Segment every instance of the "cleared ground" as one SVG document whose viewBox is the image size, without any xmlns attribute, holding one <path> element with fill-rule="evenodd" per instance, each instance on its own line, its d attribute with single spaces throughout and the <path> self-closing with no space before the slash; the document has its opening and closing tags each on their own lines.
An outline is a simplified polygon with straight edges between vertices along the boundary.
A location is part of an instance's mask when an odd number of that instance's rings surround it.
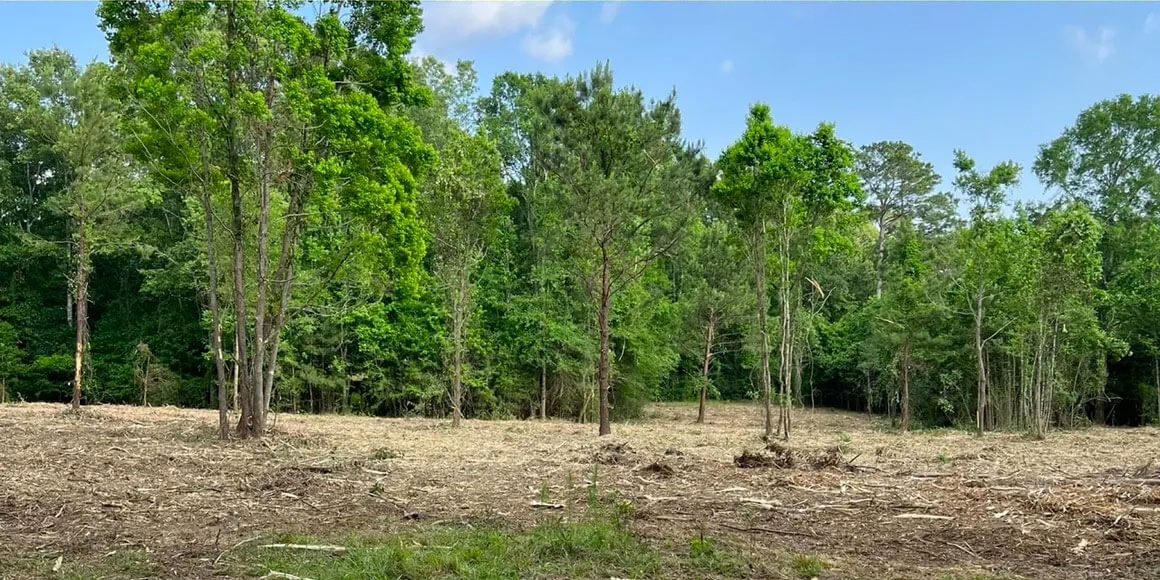
<svg viewBox="0 0 1160 580">
<path fill-rule="evenodd" d="M 708 424 L 693 425 L 694 406 L 654 405 L 640 423 L 614 425 L 615 436 L 597 439 L 595 426 L 563 422 L 468 421 L 459 430 L 440 420 L 278 415 L 274 434 L 261 442 L 220 442 L 214 439 L 215 412 L 102 406 L 72 416 L 57 404 L 0 405 L 0 578 L 75 576 L 207 578 L 244 575 L 253 546 L 289 533 L 340 541 L 349 534 L 378 537 L 485 526 L 528 531 L 550 519 L 556 523 L 582 518 L 594 488 L 609 506 L 624 502 L 630 533 L 660 550 L 689 550 L 690 540 L 706 538 L 739 551 L 752 565 L 718 575 L 776 578 L 818 574 L 823 578 L 1160 578 L 1160 430 L 1095 428 L 1054 434 L 1038 442 L 1016 434 L 988 434 L 982 438 L 954 430 L 899 434 L 856 414 L 798 411 L 790 466 L 738 467 L 734 458 L 746 450 L 785 466 L 785 455 L 763 449 L 758 408 L 744 405 L 711 405 Z M 802 555 L 819 558 L 824 566 L 784 566 Z M 592 572 L 606 578 L 617 570 Z"/>
</svg>

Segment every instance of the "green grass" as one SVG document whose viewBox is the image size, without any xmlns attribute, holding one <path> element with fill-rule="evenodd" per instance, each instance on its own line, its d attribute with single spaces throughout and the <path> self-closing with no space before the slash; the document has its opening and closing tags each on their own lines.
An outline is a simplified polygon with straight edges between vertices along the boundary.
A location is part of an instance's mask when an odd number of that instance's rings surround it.
<svg viewBox="0 0 1160 580">
<path fill-rule="evenodd" d="M 59 572 L 52 572 L 56 557 L 51 554 L 43 554 L 19 556 L 14 555 L 0 556 L 0 578 L 12 577 L 17 578 L 41 578 L 61 580 L 124 580 L 136 578 L 154 578 L 162 576 L 162 569 L 152 560 L 146 551 L 138 549 L 117 550 L 96 558 L 80 560 L 71 555 L 64 555 Z"/>
<path fill-rule="evenodd" d="M 241 552 L 235 575 L 262 575 L 271 570 L 322 580 L 369 578 L 387 578 L 403 580 L 465 578 L 480 579 L 555 578 L 682 578 L 745 577 L 760 569 L 735 550 L 704 538 L 693 539 L 683 551 L 679 546 L 654 547 L 631 533 L 625 514 L 615 511 L 571 523 L 549 521 L 523 531 L 490 526 L 418 531 L 383 537 L 356 536 L 340 541 L 349 551 L 337 554 L 254 548 Z M 336 543 L 315 538 L 289 537 L 279 539 L 285 543 Z"/>
<path fill-rule="evenodd" d="M 794 555 L 790 561 L 790 567 L 795 577 L 805 580 L 821 577 L 825 570 L 830 567 L 830 563 L 820 557 L 805 555 Z"/>
</svg>

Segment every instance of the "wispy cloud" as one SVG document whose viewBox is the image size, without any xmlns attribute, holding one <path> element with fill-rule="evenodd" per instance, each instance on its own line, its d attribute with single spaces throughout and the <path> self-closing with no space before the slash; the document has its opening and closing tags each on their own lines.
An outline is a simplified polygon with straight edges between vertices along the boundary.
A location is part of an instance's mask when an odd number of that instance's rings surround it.
<svg viewBox="0 0 1160 580">
<path fill-rule="evenodd" d="M 572 40 L 576 25 L 568 18 L 561 15 L 552 25 L 537 29 L 523 39 L 523 49 L 532 57 L 545 62 L 556 62 L 570 55 L 573 50 Z"/>
<path fill-rule="evenodd" d="M 607 1 L 602 4 L 600 15 L 600 21 L 606 24 L 611 23 L 617 17 L 620 6 L 620 2 L 614 1 Z"/>
<path fill-rule="evenodd" d="M 1066 26 L 1063 32 L 1068 45 L 1078 54 L 1097 63 L 1101 63 L 1108 59 L 1115 51 L 1115 38 L 1117 33 L 1116 29 L 1106 26 L 1101 26 L 1092 33 L 1082 27 L 1076 26 Z"/>
<path fill-rule="evenodd" d="M 496 40 L 523 33 L 521 45 L 526 53 L 539 60 L 553 62 L 570 55 L 573 49 L 574 23 L 563 14 L 549 23 L 547 14 L 553 0 L 524 2 L 506 1 L 433 2 L 424 4 L 424 32 L 417 41 L 416 52 L 445 55 L 470 44 Z"/>
<path fill-rule="evenodd" d="M 734 61 L 727 59 L 721 62 L 719 66 L 720 72 L 723 74 L 728 74 L 732 72 L 734 68 Z"/>
<path fill-rule="evenodd" d="M 1149 34 L 1155 32 L 1160 31 L 1160 13 L 1156 13 L 1154 12 L 1147 15 L 1144 21 L 1144 32 Z"/>
<path fill-rule="evenodd" d="M 436 44 L 503 37 L 539 25 L 552 2 L 546 1 L 528 2 L 482 1 L 478 2 L 432 2 L 424 5 L 424 36 Z"/>
</svg>

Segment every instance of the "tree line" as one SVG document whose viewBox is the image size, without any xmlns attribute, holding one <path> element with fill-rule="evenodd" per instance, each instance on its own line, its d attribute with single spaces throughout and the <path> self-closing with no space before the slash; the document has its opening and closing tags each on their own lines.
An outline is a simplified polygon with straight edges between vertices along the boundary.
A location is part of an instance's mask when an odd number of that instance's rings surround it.
<svg viewBox="0 0 1160 580">
<path fill-rule="evenodd" d="M 901 428 L 946 425 L 1045 432 L 1090 423 L 1138 424 L 1160 419 L 1160 103 L 1155 96 L 1122 96 L 1094 104 L 1056 139 L 1042 146 L 1031 171 L 1050 195 L 1044 203 L 1009 198 L 1025 170 L 1011 161 L 984 168 L 960 150 L 946 179 L 906 142 L 849 143 L 828 123 L 804 134 L 776 123 L 768 105 L 754 104 L 739 138 L 715 160 L 683 135 L 675 93 L 656 99 L 616 82 L 608 63 L 567 78 L 504 72 L 481 94 L 473 66 L 409 56 L 423 22 L 418 2 L 346 2 L 326 4 L 314 17 L 272 2 L 101 3 L 98 13 L 111 61 L 82 66 L 61 49 L 30 51 L 26 62 L 0 66 L 0 71 L 0 331 L 0 399 L 165 404 L 219 408 L 220 433 L 260 437 L 272 411 L 487 417 L 558 417 L 597 422 L 600 435 L 610 433 L 612 420 L 637 417 L 648 400 L 698 399 L 700 423 L 707 398 L 760 400 L 766 436 L 791 436 L 793 409 L 820 404 L 888 415 Z"/>
</svg>

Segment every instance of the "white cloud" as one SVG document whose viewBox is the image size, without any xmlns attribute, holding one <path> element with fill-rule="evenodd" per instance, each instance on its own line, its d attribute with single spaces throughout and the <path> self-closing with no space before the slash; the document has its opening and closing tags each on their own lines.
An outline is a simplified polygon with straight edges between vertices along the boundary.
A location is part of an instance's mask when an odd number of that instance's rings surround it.
<svg viewBox="0 0 1160 580">
<path fill-rule="evenodd" d="M 546 14 L 553 1 L 508 1 L 457 1 L 424 3 L 424 31 L 417 40 L 415 52 L 444 56 L 460 52 L 467 46 L 484 41 L 492 41 L 523 33 L 522 46 L 524 51 L 534 58 L 547 62 L 555 62 L 572 54 L 575 24 L 563 14 L 548 23 Z"/>
<path fill-rule="evenodd" d="M 728 74 L 732 72 L 734 68 L 734 64 L 732 60 L 726 59 L 720 63 L 719 67 L 722 74 Z"/>
<path fill-rule="evenodd" d="M 1094 34 L 1090 34 L 1086 29 L 1076 26 L 1068 26 L 1063 29 L 1065 37 L 1070 47 L 1085 58 L 1091 59 L 1098 63 L 1105 61 L 1115 52 L 1114 42 L 1117 31 L 1113 28 L 1104 26 L 1099 27 Z"/>
<path fill-rule="evenodd" d="M 423 37 L 430 40 L 432 44 L 447 45 L 473 40 L 500 38 L 540 24 L 551 2 L 547 1 L 522 2 L 506 1 L 480 1 L 476 2 L 432 2 L 424 4 L 424 29 Z"/>
<path fill-rule="evenodd" d="M 1149 13 L 1146 17 L 1144 23 L 1144 32 L 1149 34 L 1160 30 L 1160 13 Z"/>
<path fill-rule="evenodd" d="M 422 63 L 427 57 L 434 58 L 440 63 L 445 73 L 449 75 L 455 75 L 457 72 L 457 67 L 455 63 L 432 54 L 423 47 L 415 44 L 409 56 L 411 60 Z"/>
<path fill-rule="evenodd" d="M 566 17 L 560 17 L 552 25 L 545 27 L 539 27 L 524 38 L 523 45 L 524 51 L 534 58 L 546 62 L 553 62 L 558 61 L 570 55 L 573 50 L 572 39 L 576 25 Z"/>
<path fill-rule="evenodd" d="M 610 23 L 617 17 L 621 3 L 617 1 L 607 1 L 602 4 L 600 15 L 600 21 L 606 24 Z"/>
</svg>

